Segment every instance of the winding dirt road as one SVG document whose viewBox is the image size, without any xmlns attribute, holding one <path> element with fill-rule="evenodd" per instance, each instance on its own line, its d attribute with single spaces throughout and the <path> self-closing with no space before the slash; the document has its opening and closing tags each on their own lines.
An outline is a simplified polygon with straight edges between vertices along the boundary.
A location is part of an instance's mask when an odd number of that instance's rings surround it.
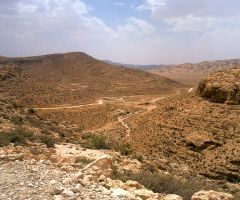
<svg viewBox="0 0 240 200">
<path fill-rule="evenodd" d="M 90 104 L 84 104 L 73 106 L 68 106 L 52 107 L 38 108 L 34 108 L 34 110 L 48 110 L 65 109 L 69 109 L 82 107 L 93 106 L 100 105 L 104 103 L 114 103 L 131 104 L 140 104 L 143 102 L 132 102 L 116 101 L 110 101 L 104 100 L 100 100 L 96 103 Z M 148 103 L 152 103 L 165 98 L 169 98 L 171 96 L 165 96 L 167 97 L 163 97 L 152 100 L 151 101 L 147 101 Z"/>
</svg>

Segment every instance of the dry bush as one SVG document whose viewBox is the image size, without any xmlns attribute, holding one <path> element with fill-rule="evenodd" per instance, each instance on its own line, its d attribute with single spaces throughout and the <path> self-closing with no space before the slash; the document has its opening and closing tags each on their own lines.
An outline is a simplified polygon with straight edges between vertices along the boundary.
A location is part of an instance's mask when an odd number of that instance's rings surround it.
<svg viewBox="0 0 240 200">
<path fill-rule="evenodd" d="M 176 194 L 181 196 L 185 200 L 190 200 L 192 195 L 196 192 L 197 192 L 203 189 L 207 190 L 214 189 L 212 190 L 217 190 L 217 188 L 206 183 L 207 182 L 191 179 L 180 178 L 169 174 L 161 174 L 157 172 L 152 173 L 152 172 L 147 171 L 143 171 L 139 173 L 133 173 L 129 171 L 122 173 L 121 173 L 117 171 L 116 167 L 113 167 L 114 173 L 115 178 L 124 181 L 124 182 L 128 180 L 135 180 L 146 187 L 146 188 L 151 190 L 155 192 L 155 193 L 172 194 Z"/>
</svg>

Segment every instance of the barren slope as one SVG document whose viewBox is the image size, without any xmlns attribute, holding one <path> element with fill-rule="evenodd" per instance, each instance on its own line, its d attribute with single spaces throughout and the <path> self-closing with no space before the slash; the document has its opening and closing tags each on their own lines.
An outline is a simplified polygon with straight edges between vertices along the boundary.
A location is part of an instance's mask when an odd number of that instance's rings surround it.
<svg viewBox="0 0 240 200">
<path fill-rule="evenodd" d="M 176 170 L 181 173 L 187 170 L 192 170 L 212 179 L 225 180 L 235 183 L 239 183 L 240 176 L 240 109 L 238 95 L 239 67 L 232 68 L 234 69 L 218 72 L 210 75 L 206 77 L 199 87 L 201 89 L 202 83 L 206 82 L 207 86 L 206 92 L 200 94 L 213 94 L 214 98 L 212 98 L 215 102 L 234 101 L 236 105 L 231 105 L 219 103 L 213 103 L 193 93 L 177 95 L 167 99 L 163 99 L 158 102 L 158 107 L 152 111 L 141 116 L 136 115 L 126 120 L 131 130 L 131 136 L 128 140 L 136 150 L 142 155 L 146 155 L 154 161 L 159 168 Z M 224 101 L 221 100 L 224 96 Z"/>
<path fill-rule="evenodd" d="M 154 70 L 149 70 L 149 72 L 163 76 L 179 82 L 187 84 L 196 85 L 199 83 L 202 78 L 208 74 L 221 70 L 227 70 L 233 67 L 240 65 L 240 60 L 238 59 L 235 59 L 231 60 L 226 60 L 209 62 L 207 61 L 202 62 L 193 64 L 192 63 L 188 63 L 161 68 L 153 69 Z"/>
<path fill-rule="evenodd" d="M 83 53 L 67 53 L 65 54 L 57 54 L 24 58 L 0 58 L 1 69 L 8 68 L 8 71 L 14 72 L 15 67 L 22 68 L 23 72 L 14 74 L 7 79 L 1 80 L 1 86 L 9 94 L 15 93 L 15 95 L 22 104 L 35 105 L 62 104 L 66 103 L 70 104 L 84 102 L 94 102 L 97 98 L 107 96 L 113 96 L 150 95 L 168 94 L 176 92 L 177 87 L 184 87 L 184 85 L 163 77 L 139 70 L 115 66 L 97 60 Z M 13 85 L 19 84 L 19 78 L 17 78 L 25 74 L 30 74 L 29 78 L 33 77 L 36 83 L 28 84 L 24 88 L 25 78 L 20 78 L 22 81 L 20 85 L 26 94 L 31 92 L 31 100 L 26 103 L 24 97 L 19 93 L 17 87 Z M 47 95 L 44 102 L 38 98 L 43 94 Z M 37 90 L 31 87 L 35 85 L 41 85 L 43 88 L 38 87 Z M 10 88 L 9 81 L 12 85 Z M 47 90 L 43 90 L 45 86 Z M 5 74 L 8 73 L 5 69 Z"/>
</svg>

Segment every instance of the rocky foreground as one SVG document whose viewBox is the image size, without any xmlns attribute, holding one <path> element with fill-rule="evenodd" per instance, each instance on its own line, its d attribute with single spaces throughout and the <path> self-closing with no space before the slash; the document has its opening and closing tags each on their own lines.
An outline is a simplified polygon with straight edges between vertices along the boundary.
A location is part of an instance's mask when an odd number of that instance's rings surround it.
<svg viewBox="0 0 240 200">
<path fill-rule="evenodd" d="M 82 199 L 115 199 L 134 200 L 132 199 L 145 200 L 182 200 L 183 198 L 174 194 L 161 194 L 148 190 L 142 185 L 135 181 L 129 180 L 125 183 L 119 180 L 112 180 L 113 171 L 112 164 L 113 159 L 118 160 L 118 167 L 131 166 L 133 171 L 137 169 L 141 163 L 136 160 L 131 160 L 120 155 L 110 155 L 103 151 L 91 150 L 82 148 L 78 145 L 70 144 L 55 144 L 55 149 L 51 148 L 47 148 L 42 145 L 36 146 L 35 151 L 44 151 L 44 154 L 38 154 L 35 152 L 30 152 L 28 147 L 16 146 L 9 146 L 0 148 L 0 199 L 69 199 L 73 200 Z M 212 191 L 199 191 L 192 196 L 191 200 L 234 200 L 235 198 L 230 194 Z"/>
</svg>

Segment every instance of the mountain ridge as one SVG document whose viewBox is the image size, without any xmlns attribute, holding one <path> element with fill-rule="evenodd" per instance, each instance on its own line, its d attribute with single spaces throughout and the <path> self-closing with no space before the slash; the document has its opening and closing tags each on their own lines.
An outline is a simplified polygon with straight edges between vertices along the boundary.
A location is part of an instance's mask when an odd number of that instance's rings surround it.
<svg viewBox="0 0 240 200">
<path fill-rule="evenodd" d="M 205 61 L 198 63 L 186 63 L 178 65 L 172 65 L 167 67 L 154 69 L 147 71 L 149 72 L 163 76 L 182 83 L 189 84 L 196 86 L 201 80 L 202 78 L 211 73 L 213 73 L 220 70 L 227 70 L 236 66 L 240 66 L 240 59 L 231 59 L 229 60 L 225 60 L 209 61 Z"/>
</svg>

